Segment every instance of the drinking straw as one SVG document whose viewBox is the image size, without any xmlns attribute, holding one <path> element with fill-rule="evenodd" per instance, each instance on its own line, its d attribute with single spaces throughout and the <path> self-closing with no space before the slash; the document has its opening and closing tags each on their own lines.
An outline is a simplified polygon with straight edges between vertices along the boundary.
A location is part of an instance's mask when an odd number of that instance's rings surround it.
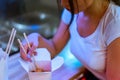
<svg viewBox="0 0 120 80">
<path fill-rule="evenodd" d="M 8 53 L 9 56 L 11 49 L 13 42 L 15 38 L 16 32 L 17 31 L 13 28 L 8 42 L 7 47 L 5 51 L 7 53 Z"/>
</svg>

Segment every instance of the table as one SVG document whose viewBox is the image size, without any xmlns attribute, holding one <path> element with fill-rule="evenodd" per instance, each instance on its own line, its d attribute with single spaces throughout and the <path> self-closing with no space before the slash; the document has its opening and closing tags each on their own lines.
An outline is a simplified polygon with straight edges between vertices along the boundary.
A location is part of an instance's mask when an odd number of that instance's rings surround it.
<svg viewBox="0 0 120 80">
<path fill-rule="evenodd" d="M 28 74 L 27 73 L 22 67 L 18 60 L 19 60 L 20 56 L 20 54 L 18 53 L 16 54 L 15 54 L 11 56 L 10 56 L 9 61 L 8 65 L 9 63 L 8 69 L 9 67 L 9 80 L 30 80 L 28 78 Z M 65 61 L 65 63 L 58 69 L 52 73 L 52 80 L 68 80 L 73 76 L 79 72 L 80 68 L 80 67 L 78 64 L 77 66 L 73 64 L 76 64 L 72 61 L 68 61 L 70 62 Z M 68 63 L 70 64 L 67 64 Z"/>
</svg>

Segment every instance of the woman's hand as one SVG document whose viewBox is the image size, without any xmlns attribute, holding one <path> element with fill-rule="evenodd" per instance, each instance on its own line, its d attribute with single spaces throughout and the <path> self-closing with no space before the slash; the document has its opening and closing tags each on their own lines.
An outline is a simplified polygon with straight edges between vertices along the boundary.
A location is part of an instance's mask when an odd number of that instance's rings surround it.
<svg viewBox="0 0 120 80">
<path fill-rule="evenodd" d="M 24 45 L 23 46 L 26 52 L 26 54 L 20 46 L 20 54 L 22 59 L 26 61 L 32 61 L 31 58 L 32 55 L 36 55 L 37 54 L 35 50 L 36 50 L 37 46 L 36 46 L 32 43 L 30 43 L 31 48 L 29 48 L 28 44 Z"/>
<path fill-rule="evenodd" d="M 25 50 L 24 52 L 21 46 L 20 47 L 20 55 L 22 59 L 27 61 L 31 61 L 31 57 L 32 55 L 36 55 L 37 53 L 35 51 L 39 44 L 38 39 L 39 36 L 41 36 L 37 33 L 33 33 L 31 34 L 27 37 L 30 45 L 30 49 L 28 45 L 28 44 L 25 39 L 22 41 L 23 46 Z"/>
</svg>

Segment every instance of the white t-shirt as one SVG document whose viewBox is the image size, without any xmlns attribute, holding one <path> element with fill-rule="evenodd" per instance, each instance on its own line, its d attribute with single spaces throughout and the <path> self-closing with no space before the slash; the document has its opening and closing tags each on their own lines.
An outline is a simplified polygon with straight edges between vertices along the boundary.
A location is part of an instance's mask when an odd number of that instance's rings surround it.
<svg viewBox="0 0 120 80">
<path fill-rule="evenodd" d="M 75 14 L 74 17 L 73 21 L 70 27 L 70 33 L 71 37 L 70 42 L 70 49 L 71 51 L 80 62 L 89 70 L 97 77 L 102 80 L 104 80 L 106 79 L 105 74 L 105 68 L 106 52 L 106 47 L 114 40 L 119 37 L 120 37 L 120 7 L 111 2 L 109 5 L 109 6 L 106 12 L 100 21 L 95 31 L 90 35 L 84 38 L 80 36 L 77 30 L 77 26 L 76 22 L 77 16 L 79 14 Z M 71 16 L 71 13 L 65 9 L 63 12 L 62 19 L 66 24 L 69 24 Z"/>
</svg>

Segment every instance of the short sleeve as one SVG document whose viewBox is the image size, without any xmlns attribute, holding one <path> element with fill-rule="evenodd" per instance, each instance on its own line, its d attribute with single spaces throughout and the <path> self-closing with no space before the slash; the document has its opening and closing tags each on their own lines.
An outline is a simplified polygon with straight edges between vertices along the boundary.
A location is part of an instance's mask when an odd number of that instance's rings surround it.
<svg viewBox="0 0 120 80">
<path fill-rule="evenodd" d="M 71 13 L 66 9 L 64 9 L 62 15 L 62 21 L 67 24 L 69 24 L 71 19 Z"/>
<path fill-rule="evenodd" d="M 118 38 L 119 36 L 120 38 L 120 19 L 116 18 L 118 19 L 113 19 L 108 25 L 105 30 L 105 35 L 104 35 L 107 46 L 114 40 Z"/>
</svg>

